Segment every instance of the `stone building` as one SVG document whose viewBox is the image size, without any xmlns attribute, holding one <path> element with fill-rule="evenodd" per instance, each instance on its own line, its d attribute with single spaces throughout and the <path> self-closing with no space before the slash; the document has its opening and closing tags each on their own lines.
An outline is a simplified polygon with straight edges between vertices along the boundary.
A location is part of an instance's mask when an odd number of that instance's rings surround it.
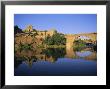
<svg viewBox="0 0 110 89">
<path fill-rule="evenodd" d="M 23 31 L 28 32 L 32 32 L 33 31 L 33 27 L 34 26 L 31 25 L 27 26 L 27 28 Z"/>
</svg>

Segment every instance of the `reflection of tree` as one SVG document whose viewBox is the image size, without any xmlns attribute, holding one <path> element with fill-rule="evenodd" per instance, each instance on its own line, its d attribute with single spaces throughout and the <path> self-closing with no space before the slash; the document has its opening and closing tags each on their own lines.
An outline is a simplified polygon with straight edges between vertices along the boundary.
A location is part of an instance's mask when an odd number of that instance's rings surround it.
<svg viewBox="0 0 110 89">
<path fill-rule="evenodd" d="M 45 53 L 47 57 L 50 57 L 51 56 L 56 60 L 59 58 L 65 57 L 64 56 L 66 53 L 65 48 L 53 48 L 55 49 L 51 48 L 49 48 L 43 51 L 43 53 Z"/>
<path fill-rule="evenodd" d="M 28 67 L 31 67 L 34 61 L 35 63 L 38 59 L 34 56 L 30 57 L 25 56 L 19 57 L 15 56 L 14 60 L 15 58 L 14 63 L 14 68 L 16 68 L 21 64 L 22 64 L 23 61 L 26 61 L 24 62 L 30 66 Z"/>
<path fill-rule="evenodd" d="M 79 59 L 92 60 L 96 59 L 96 51 L 94 54 L 94 50 L 93 50 L 90 48 L 83 49 L 82 51 L 74 51 L 73 49 L 69 50 L 67 50 L 64 48 L 54 48 L 42 49 L 38 48 L 40 49 L 32 50 L 16 50 L 15 53 L 14 67 L 17 68 L 19 65 L 20 63 L 21 65 L 22 61 L 26 61 L 24 62 L 26 63 L 31 67 L 33 63 L 33 62 L 42 61 L 46 61 L 53 62 L 57 61 L 58 58 L 62 58 L 67 57 L 65 58 Z M 85 57 L 86 56 L 82 57 L 77 55 L 76 52 L 81 52 L 79 53 L 84 52 L 90 51 L 91 49 L 92 55 L 87 56 Z"/>
<path fill-rule="evenodd" d="M 14 68 L 17 68 L 22 62 L 22 60 L 19 61 L 19 60 L 14 60 Z M 16 59 L 16 57 L 14 58 Z"/>
<path fill-rule="evenodd" d="M 16 57 L 15 55 L 14 60 L 15 58 L 14 63 L 14 68 L 17 68 L 22 62 L 22 61 L 26 60 L 25 59 L 21 57 Z"/>
<path fill-rule="evenodd" d="M 35 59 L 31 58 L 27 58 L 29 57 L 25 58 L 28 60 L 24 61 L 30 66 L 28 67 L 32 67 L 33 61 Z"/>
<path fill-rule="evenodd" d="M 15 53 L 15 58 L 16 62 L 15 60 L 15 65 L 18 65 L 16 63 L 19 61 L 21 61 L 21 64 L 23 60 L 24 61 L 30 66 L 31 66 L 33 61 L 43 60 L 44 61 L 54 62 L 57 61 L 58 57 L 59 58 L 65 57 L 63 56 L 67 53 L 66 52 L 64 48 L 58 48 L 52 49 L 54 48 L 51 48 L 47 49 L 39 49 L 32 51 L 34 50 L 17 50 Z"/>
</svg>

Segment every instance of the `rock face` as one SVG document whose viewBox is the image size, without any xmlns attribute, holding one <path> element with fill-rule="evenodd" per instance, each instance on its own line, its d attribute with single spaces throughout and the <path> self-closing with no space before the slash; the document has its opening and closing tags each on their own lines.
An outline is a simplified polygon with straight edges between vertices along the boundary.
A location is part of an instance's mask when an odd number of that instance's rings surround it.
<svg viewBox="0 0 110 89">
<path fill-rule="evenodd" d="M 14 41 L 15 39 L 15 44 L 19 44 L 17 45 L 21 44 L 25 45 L 23 44 L 31 44 L 35 49 L 36 45 L 40 45 L 43 44 L 43 39 L 44 41 L 47 36 L 52 36 L 57 32 L 55 30 L 41 31 L 37 30 L 33 30 L 33 29 L 32 25 L 29 25 L 25 30 L 24 29 L 22 33 L 19 33 L 15 34 L 15 38 Z"/>
</svg>

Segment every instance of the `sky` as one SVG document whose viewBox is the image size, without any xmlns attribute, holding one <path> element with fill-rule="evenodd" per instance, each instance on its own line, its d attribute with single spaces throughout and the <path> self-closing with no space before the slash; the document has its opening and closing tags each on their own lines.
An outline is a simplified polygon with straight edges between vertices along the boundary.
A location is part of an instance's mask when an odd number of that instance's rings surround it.
<svg viewBox="0 0 110 89">
<path fill-rule="evenodd" d="M 14 17 L 14 25 L 16 25 L 20 28 L 24 30 L 28 25 L 32 25 L 34 29 L 45 30 L 56 29 L 57 31 L 58 32 L 66 34 L 75 34 L 86 33 L 97 32 L 97 15 L 95 14 L 15 14 Z"/>
</svg>

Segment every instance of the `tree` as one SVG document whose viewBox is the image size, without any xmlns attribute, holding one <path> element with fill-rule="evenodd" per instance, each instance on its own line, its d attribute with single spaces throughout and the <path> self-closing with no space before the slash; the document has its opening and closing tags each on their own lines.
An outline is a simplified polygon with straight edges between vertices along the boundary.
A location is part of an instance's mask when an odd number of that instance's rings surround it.
<svg viewBox="0 0 110 89">
<path fill-rule="evenodd" d="M 44 42 L 45 43 L 48 45 L 65 45 L 66 41 L 65 37 L 63 37 L 65 36 L 58 33 L 54 34 L 53 36 L 49 37 L 50 36 L 46 37 L 46 38 Z"/>
<path fill-rule="evenodd" d="M 14 34 L 21 33 L 22 33 L 22 29 L 20 29 L 16 24 L 14 27 Z"/>
</svg>

